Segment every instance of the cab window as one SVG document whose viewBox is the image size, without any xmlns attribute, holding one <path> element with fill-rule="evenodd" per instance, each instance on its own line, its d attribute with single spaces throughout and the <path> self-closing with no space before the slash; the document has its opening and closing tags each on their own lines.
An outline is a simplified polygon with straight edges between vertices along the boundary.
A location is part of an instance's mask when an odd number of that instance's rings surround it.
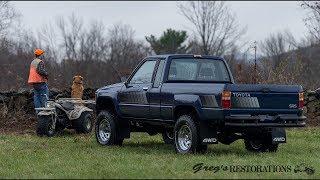
<svg viewBox="0 0 320 180">
<path fill-rule="evenodd" d="M 152 79 L 152 77 L 155 65 L 156 65 L 156 61 L 154 60 L 150 60 L 145 62 L 144 62 L 136 72 L 133 76 L 131 80 L 130 79 L 130 84 L 142 84 L 151 83 Z"/>
<path fill-rule="evenodd" d="M 162 82 L 163 74 L 164 67 L 165 63 L 165 60 L 160 60 L 157 71 L 154 81 L 154 83 L 153 87 L 159 87 L 161 82 Z"/>
<path fill-rule="evenodd" d="M 205 81 L 216 82 L 229 82 L 230 80 L 228 72 L 226 67 L 223 61 L 219 60 L 211 59 L 200 59 L 188 58 L 184 58 L 182 59 L 173 59 L 171 62 L 169 70 L 168 79 L 170 81 L 197 81 L 201 82 Z"/>
</svg>

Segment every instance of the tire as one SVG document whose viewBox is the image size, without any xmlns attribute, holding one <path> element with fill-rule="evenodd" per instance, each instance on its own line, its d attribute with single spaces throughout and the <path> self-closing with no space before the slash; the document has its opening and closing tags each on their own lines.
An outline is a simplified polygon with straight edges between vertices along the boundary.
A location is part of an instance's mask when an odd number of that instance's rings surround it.
<svg viewBox="0 0 320 180">
<path fill-rule="evenodd" d="M 169 131 L 165 131 L 167 132 L 163 132 L 162 135 L 163 140 L 165 144 L 174 144 L 174 133 Z"/>
<path fill-rule="evenodd" d="M 38 120 L 36 132 L 38 136 L 45 136 L 43 135 L 50 137 L 54 136 L 55 132 L 55 129 L 53 129 L 53 116 L 47 115 L 49 116 L 38 116 Z"/>
<path fill-rule="evenodd" d="M 199 151 L 198 129 L 194 121 L 194 118 L 190 115 L 181 115 L 178 119 L 175 125 L 174 130 L 174 137 L 175 149 L 177 153 L 183 154 L 196 153 L 198 149 Z"/>
<path fill-rule="evenodd" d="M 207 149 L 208 149 L 208 145 L 199 144 L 196 150 L 198 153 L 203 153 L 201 154 L 206 153 Z"/>
<path fill-rule="evenodd" d="M 269 144 L 268 147 L 269 152 L 276 152 L 278 149 L 278 145 L 280 144 Z"/>
<path fill-rule="evenodd" d="M 55 129 L 56 133 L 62 133 L 63 131 L 66 127 L 62 124 L 57 121 L 56 124 Z"/>
<path fill-rule="evenodd" d="M 121 138 L 117 139 L 115 143 L 113 144 L 120 146 L 124 145 L 123 144 L 124 139 L 119 139 Z"/>
<path fill-rule="evenodd" d="M 273 144 L 266 139 L 259 139 L 247 138 L 244 140 L 245 146 L 245 147 L 248 151 L 253 152 L 258 152 L 256 153 L 265 152 L 276 152 L 278 148 L 278 144 Z"/>
<path fill-rule="evenodd" d="M 105 146 L 118 145 L 122 145 L 123 141 L 123 138 L 119 138 L 118 136 L 117 129 L 117 122 L 116 124 L 117 117 L 112 113 L 108 111 L 103 111 L 98 114 L 97 119 L 95 126 L 95 133 L 96 139 L 98 143 Z"/>
<path fill-rule="evenodd" d="M 84 111 L 86 112 L 82 112 L 81 116 L 78 119 L 74 120 L 73 121 L 73 126 L 77 133 L 90 133 L 92 131 L 93 125 L 93 116 L 92 112 Z"/>
</svg>

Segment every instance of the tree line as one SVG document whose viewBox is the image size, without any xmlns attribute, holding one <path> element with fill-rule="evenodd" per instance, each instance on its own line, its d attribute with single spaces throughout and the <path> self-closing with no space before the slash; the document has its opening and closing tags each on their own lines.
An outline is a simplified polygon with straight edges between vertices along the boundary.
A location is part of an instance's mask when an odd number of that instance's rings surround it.
<svg viewBox="0 0 320 180">
<path fill-rule="evenodd" d="M 145 41 L 136 39 L 134 30 L 129 24 L 117 23 L 108 28 L 100 21 L 91 21 L 86 27 L 82 18 L 73 14 L 68 17 L 57 17 L 54 22 L 45 24 L 35 33 L 22 27 L 20 20 L 21 16 L 8 1 L 0 1 L 0 65 L 3 76 L 0 80 L 0 90 L 16 90 L 28 87 L 27 82 L 29 65 L 33 58 L 33 50 L 37 47 L 44 49 L 46 53 L 44 57 L 49 73 L 49 84 L 50 88 L 64 89 L 70 87 L 74 75 L 78 74 L 83 76 L 86 87 L 99 87 L 120 81 L 121 77 L 128 75 L 141 59 L 148 55 L 176 53 L 207 54 L 211 55 L 222 56 L 227 60 L 238 83 L 252 83 L 254 71 L 251 44 L 244 39 L 247 27 L 242 27 L 226 2 L 208 1 L 199 1 L 177 2 L 177 9 L 189 22 L 193 30 L 189 35 L 185 30 L 166 29 L 158 38 L 154 35 L 146 35 Z M 262 53 L 257 59 L 257 83 L 292 84 L 301 84 L 306 89 L 313 89 L 320 86 L 320 67 L 319 62 L 320 50 L 319 46 L 320 40 L 319 30 L 320 24 L 319 2 L 300 2 L 300 10 L 308 12 L 304 21 L 309 33 L 301 40 L 296 40 L 292 34 L 288 31 L 279 32 L 271 34 L 263 41 L 257 42 L 255 46 Z M 247 50 L 243 52 L 244 46 L 248 46 Z"/>
</svg>

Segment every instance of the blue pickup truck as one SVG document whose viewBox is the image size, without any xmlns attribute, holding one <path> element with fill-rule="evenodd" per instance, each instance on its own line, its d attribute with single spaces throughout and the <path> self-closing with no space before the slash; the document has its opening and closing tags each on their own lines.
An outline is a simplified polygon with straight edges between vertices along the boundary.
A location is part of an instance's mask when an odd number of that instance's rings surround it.
<svg viewBox="0 0 320 180">
<path fill-rule="evenodd" d="M 173 144 L 177 153 L 187 153 L 206 152 L 208 144 L 218 143 L 229 144 L 239 139 L 244 139 L 245 149 L 255 152 L 277 151 L 279 143 L 286 143 L 286 133 L 284 127 L 304 127 L 306 118 L 302 110 L 304 103 L 303 90 L 300 85 L 237 84 L 235 84 L 231 71 L 223 58 L 211 56 L 191 55 L 160 55 L 148 57 L 142 60 L 125 82 L 102 87 L 96 91 L 96 105 L 97 119 L 95 127 L 96 141 L 102 145 L 122 145 L 123 140 L 130 137 L 130 132 L 145 132 L 152 136 L 161 133 L 165 143 Z"/>
</svg>

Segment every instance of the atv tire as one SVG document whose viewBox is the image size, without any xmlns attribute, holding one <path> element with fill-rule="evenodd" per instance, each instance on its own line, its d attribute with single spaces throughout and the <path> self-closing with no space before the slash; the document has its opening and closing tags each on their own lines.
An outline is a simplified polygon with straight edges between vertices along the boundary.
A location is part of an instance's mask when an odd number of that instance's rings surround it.
<svg viewBox="0 0 320 180">
<path fill-rule="evenodd" d="M 46 135 L 46 136 L 50 137 L 54 136 L 55 132 L 55 129 L 53 127 L 53 118 L 55 118 L 51 115 L 45 115 L 47 116 L 42 115 L 40 116 L 38 116 L 38 120 L 36 132 L 38 136 L 42 136 Z"/>
<path fill-rule="evenodd" d="M 82 112 L 81 116 L 77 119 L 73 121 L 73 126 L 77 133 L 90 133 L 92 131 L 93 125 L 93 114 L 92 112 L 84 111 L 86 112 Z"/>
</svg>

